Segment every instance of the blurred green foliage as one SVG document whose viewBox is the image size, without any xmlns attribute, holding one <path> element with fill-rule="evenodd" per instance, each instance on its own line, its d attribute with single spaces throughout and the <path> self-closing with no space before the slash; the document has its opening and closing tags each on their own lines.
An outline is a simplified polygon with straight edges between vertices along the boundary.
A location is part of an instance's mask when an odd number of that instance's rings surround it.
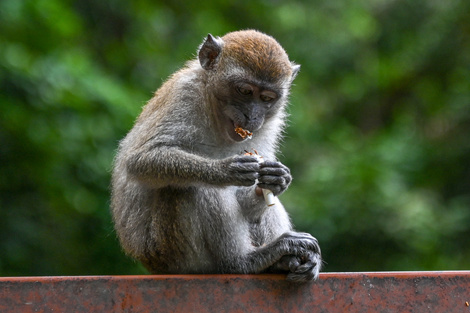
<svg viewBox="0 0 470 313">
<path fill-rule="evenodd" d="M 208 32 L 218 36 L 237 29 L 255 28 L 273 35 L 287 50 L 291 58 L 303 66 L 292 91 L 289 124 L 280 159 L 291 168 L 295 181 L 282 198 L 298 230 L 310 231 L 320 240 L 328 271 L 419 270 L 453 270 L 470 268 L 470 2 L 465 0 L 430 1 L 426 0 L 296 1 L 180 1 L 1 0 L 0 8 L 0 275 L 48 275 L 133 274 L 145 272 L 141 266 L 124 256 L 115 237 L 108 208 L 110 171 L 117 143 L 131 127 L 141 108 L 164 79 L 195 55 L 197 47 Z"/>
</svg>

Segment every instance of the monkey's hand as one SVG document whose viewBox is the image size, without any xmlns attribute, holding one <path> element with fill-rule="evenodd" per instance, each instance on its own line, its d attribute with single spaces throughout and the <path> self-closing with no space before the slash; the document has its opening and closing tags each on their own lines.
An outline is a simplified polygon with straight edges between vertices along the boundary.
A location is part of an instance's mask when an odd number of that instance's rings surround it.
<svg viewBox="0 0 470 313">
<path fill-rule="evenodd" d="M 281 242 L 291 246 L 291 254 L 285 255 L 270 268 L 271 271 L 278 272 L 288 272 L 287 279 L 294 282 L 304 282 L 314 280 L 318 278 L 322 263 L 320 248 L 317 239 L 307 233 L 288 232 L 280 237 Z"/>
<path fill-rule="evenodd" d="M 254 185 L 259 176 L 260 165 L 255 156 L 238 155 L 233 157 L 227 158 L 220 161 L 220 165 L 222 169 L 224 182 L 232 185 L 239 186 L 250 186 Z"/>
<path fill-rule="evenodd" d="M 260 162 L 260 166 L 258 182 L 259 182 L 257 186 L 264 189 L 268 189 L 272 191 L 275 196 L 282 194 L 288 187 L 291 183 L 292 179 L 289 168 L 279 162 L 275 161 L 266 161 L 261 163 Z"/>
</svg>

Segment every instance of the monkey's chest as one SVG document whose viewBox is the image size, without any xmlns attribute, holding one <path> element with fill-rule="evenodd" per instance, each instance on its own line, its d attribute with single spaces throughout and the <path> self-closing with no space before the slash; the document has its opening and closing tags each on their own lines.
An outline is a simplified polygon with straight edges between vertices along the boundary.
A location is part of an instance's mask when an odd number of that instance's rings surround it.
<svg viewBox="0 0 470 313">
<path fill-rule="evenodd" d="M 265 245 L 269 239 L 267 238 L 267 234 L 266 229 L 262 226 L 261 221 L 259 222 L 254 222 L 250 223 L 250 236 L 251 242 L 254 247 L 259 247 Z"/>
</svg>

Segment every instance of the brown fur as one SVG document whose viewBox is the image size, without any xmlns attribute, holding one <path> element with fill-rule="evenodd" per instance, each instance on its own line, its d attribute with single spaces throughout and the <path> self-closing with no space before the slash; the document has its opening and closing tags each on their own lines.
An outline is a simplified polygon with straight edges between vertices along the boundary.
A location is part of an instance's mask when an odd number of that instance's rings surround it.
<svg viewBox="0 0 470 313">
<path fill-rule="evenodd" d="M 225 42 L 222 58 L 227 58 L 236 62 L 254 73 L 257 78 L 271 82 L 276 82 L 286 77 L 290 77 L 292 74 L 291 64 L 285 51 L 274 38 L 254 30 L 248 30 L 229 33 L 221 38 Z"/>
</svg>

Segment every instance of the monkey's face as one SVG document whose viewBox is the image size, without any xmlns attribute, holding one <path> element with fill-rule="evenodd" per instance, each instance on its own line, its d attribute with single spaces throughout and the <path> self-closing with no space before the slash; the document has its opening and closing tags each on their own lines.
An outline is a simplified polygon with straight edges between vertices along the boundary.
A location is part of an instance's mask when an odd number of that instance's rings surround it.
<svg viewBox="0 0 470 313">
<path fill-rule="evenodd" d="M 274 115 L 279 108 L 278 104 L 282 95 L 280 89 L 271 84 L 265 84 L 253 81 L 234 79 L 230 79 L 223 84 L 225 88 L 218 88 L 223 91 L 215 94 L 218 101 L 218 110 L 222 120 L 222 125 L 223 130 L 231 140 L 239 142 L 245 140 L 235 132 L 235 128 L 240 127 L 254 133 L 262 127 L 265 121 Z"/>
<path fill-rule="evenodd" d="M 285 99 L 291 84 L 301 67 L 290 61 L 286 53 L 274 38 L 253 30 L 227 33 L 223 38 L 215 37 L 209 34 L 199 49 L 198 56 L 201 67 L 207 72 L 208 84 L 207 89 L 213 93 L 218 101 L 211 107 L 216 116 L 215 122 L 224 134 L 232 141 L 240 141 L 245 140 L 234 131 L 239 127 L 256 136 L 256 132 L 262 127 L 266 120 L 274 116 L 285 103 Z"/>
</svg>

